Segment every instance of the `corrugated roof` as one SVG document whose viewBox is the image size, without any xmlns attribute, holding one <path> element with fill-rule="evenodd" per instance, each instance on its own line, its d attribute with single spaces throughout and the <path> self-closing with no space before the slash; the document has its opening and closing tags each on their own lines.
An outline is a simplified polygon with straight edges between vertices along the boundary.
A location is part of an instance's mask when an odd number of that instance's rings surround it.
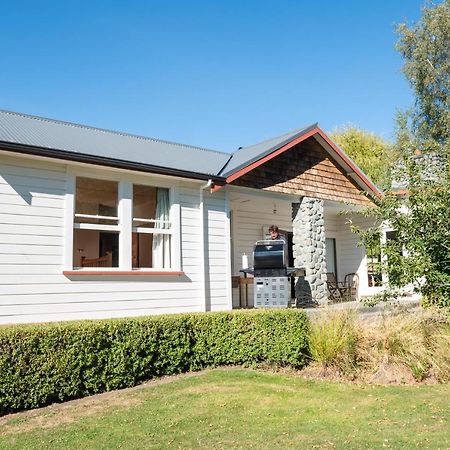
<svg viewBox="0 0 450 450">
<path fill-rule="evenodd" d="M 113 166 L 201 179 L 210 178 L 221 181 L 225 178 L 282 147 L 286 144 L 318 127 L 316 123 L 238 150 L 232 154 L 208 149 L 144 137 L 18 113 L 0 110 L 0 141 L 6 149 L 46 156 Z M 330 141 L 328 151 L 333 153 L 339 164 L 356 171 L 363 190 L 365 184 L 377 194 L 377 189 L 346 155 L 343 151 Z M 330 139 L 324 135 L 325 140 Z"/>
<path fill-rule="evenodd" d="M 18 144 L 68 152 L 79 155 L 86 155 L 190 172 L 216 176 L 229 159 L 231 154 L 202 148 L 102 129 L 60 121 L 0 110 L 0 142 Z"/>
<path fill-rule="evenodd" d="M 258 160 L 280 148 L 287 143 L 297 138 L 318 126 L 318 124 L 316 123 L 306 127 L 294 130 L 284 134 L 261 142 L 253 145 L 241 148 L 234 152 L 232 156 L 226 165 L 221 171 L 219 175 L 226 177 Z"/>
</svg>

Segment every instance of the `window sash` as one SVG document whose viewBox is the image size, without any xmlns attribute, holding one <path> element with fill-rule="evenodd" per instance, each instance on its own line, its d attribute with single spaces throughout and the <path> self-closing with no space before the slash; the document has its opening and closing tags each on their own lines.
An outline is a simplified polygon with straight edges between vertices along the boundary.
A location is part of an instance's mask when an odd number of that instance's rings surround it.
<svg viewBox="0 0 450 450">
<path fill-rule="evenodd" d="M 98 219 L 104 220 L 108 220 L 113 221 L 113 220 L 118 221 L 120 217 L 112 216 L 95 215 L 89 214 L 85 214 L 75 213 L 74 216 L 76 218 Z"/>
<path fill-rule="evenodd" d="M 90 230 L 109 231 L 120 232 L 122 228 L 118 225 L 97 224 L 85 223 L 74 223 L 73 228 L 76 229 L 86 229 Z"/>
<path fill-rule="evenodd" d="M 166 234 L 170 235 L 173 234 L 172 230 L 170 229 L 155 228 L 137 227 L 132 227 L 132 232 L 140 233 L 153 234 Z"/>
<path fill-rule="evenodd" d="M 151 223 L 160 224 L 168 224 L 170 227 L 171 222 L 166 220 L 153 219 L 135 218 L 133 216 L 133 222 Z"/>
</svg>

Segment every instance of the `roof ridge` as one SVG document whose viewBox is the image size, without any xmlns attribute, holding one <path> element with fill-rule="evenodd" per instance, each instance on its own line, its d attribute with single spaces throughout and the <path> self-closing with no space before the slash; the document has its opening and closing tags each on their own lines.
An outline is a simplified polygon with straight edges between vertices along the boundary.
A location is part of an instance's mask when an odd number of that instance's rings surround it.
<svg viewBox="0 0 450 450">
<path fill-rule="evenodd" d="M 238 149 L 236 151 L 258 145 L 260 145 L 273 140 L 278 139 L 287 135 L 290 135 L 298 133 L 303 131 L 306 129 L 313 128 L 318 126 L 318 122 L 316 122 L 312 124 L 304 127 L 291 130 L 277 136 L 274 136 L 258 142 L 244 147 L 241 147 Z"/>
<path fill-rule="evenodd" d="M 71 122 L 39 116 L 19 112 L 0 109 L 0 113 L 8 114 L 27 118 L 44 122 L 57 123 L 67 126 L 89 130 L 94 130 L 106 133 L 143 140 L 173 145 L 200 150 L 208 152 L 216 153 L 225 155 L 229 155 L 230 153 L 218 150 L 210 149 L 193 145 L 176 142 L 145 136 L 129 133 L 102 128 Z"/>
</svg>

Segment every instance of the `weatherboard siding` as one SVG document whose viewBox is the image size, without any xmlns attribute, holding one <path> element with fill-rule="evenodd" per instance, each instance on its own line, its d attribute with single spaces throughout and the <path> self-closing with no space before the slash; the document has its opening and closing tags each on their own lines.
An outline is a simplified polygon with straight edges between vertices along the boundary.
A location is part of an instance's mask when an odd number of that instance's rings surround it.
<svg viewBox="0 0 450 450">
<path fill-rule="evenodd" d="M 205 246 L 207 262 L 206 267 L 206 272 L 207 310 L 213 311 L 231 309 L 231 304 L 230 299 L 231 291 L 229 231 L 229 222 L 227 212 L 225 208 L 226 204 L 226 195 L 223 189 L 213 194 L 206 192 L 204 198 L 205 222 L 205 226 L 208 231 Z"/>
<path fill-rule="evenodd" d="M 0 153 L 0 324 L 11 323 L 88 319 L 197 311 L 204 311 L 206 307 L 203 297 L 203 260 L 201 250 L 199 184 L 183 182 L 178 187 L 178 199 L 180 206 L 181 238 L 181 263 L 185 276 L 175 277 L 159 276 L 132 278 L 110 276 L 97 279 L 69 278 L 63 275 L 64 262 L 65 210 L 66 183 L 68 178 L 67 165 L 13 156 Z M 227 217 L 224 196 L 207 198 L 205 203 L 209 224 L 207 262 L 210 266 L 208 281 L 211 291 L 210 297 L 211 309 L 229 309 L 224 268 L 227 258 L 225 237 L 226 233 Z"/>
</svg>

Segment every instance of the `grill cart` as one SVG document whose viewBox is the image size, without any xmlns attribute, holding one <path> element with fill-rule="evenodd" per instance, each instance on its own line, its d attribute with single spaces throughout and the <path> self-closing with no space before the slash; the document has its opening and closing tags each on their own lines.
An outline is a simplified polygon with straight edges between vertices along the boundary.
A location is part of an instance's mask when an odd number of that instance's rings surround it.
<svg viewBox="0 0 450 450">
<path fill-rule="evenodd" d="M 288 267 L 287 243 L 283 240 L 260 240 L 255 243 L 253 254 L 254 267 L 240 270 L 246 275 L 248 274 L 253 275 L 254 308 L 284 308 L 288 306 L 291 294 L 290 284 L 292 275 L 294 277 L 299 269 L 292 267 Z"/>
</svg>

